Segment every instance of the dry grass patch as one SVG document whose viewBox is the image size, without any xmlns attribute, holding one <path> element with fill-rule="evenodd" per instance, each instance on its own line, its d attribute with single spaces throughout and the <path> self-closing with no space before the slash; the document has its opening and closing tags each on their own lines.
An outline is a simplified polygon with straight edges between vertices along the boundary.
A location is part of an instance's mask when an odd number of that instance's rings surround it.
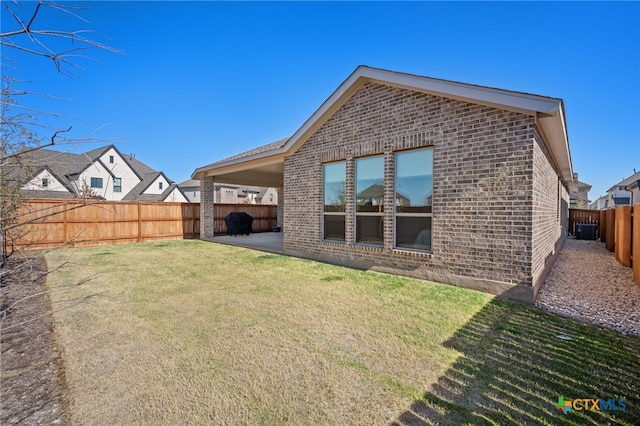
<svg viewBox="0 0 640 426">
<path fill-rule="evenodd" d="M 187 241 L 62 250 L 48 256 L 50 268 L 67 260 L 75 263 L 49 278 L 52 288 L 98 274 L 92 281 L 70 292 L 55 293 L 55 303 L 96 293 L 101 294 L 56 316 L 58 332 L 64 351 L 74 421 L 80 424 L 113 423 L 298 423 L 378 423 L 390 420 L 442 374 L 457 359 L 457 351 L 443 347 L 442 343 L 490 300 L 488 295 L 409 279 L 347 269 L 321 263 L 197 241 Z"/>
<path fill-rule="evenodd" d="M 70 259 L 74 264 L 49 277 L 49 286 L 56 288 L 96 275 L 92 281 L 69 292 L 53 292 L 54 309 L 64 306 L 66 300 L 98 295 L 54 316 L 66 369 L 72 420 L 79 424 L 376 424 L 453 419 L 459 424 L 493 417 L 501 422 L 504 410 L 520 421 L 558 418 L 552 404 L 557 395 L 553 387 L 536 388 L 539 374 L 522 367 L 525 383 L 504 394 L 496 393 L 503 379 L 492 368 L 508 369 L 508 358 L 524 357 L 516 348 L 541 345 L 518 332 L 529 319 L 535 320 L 534 329 L 560 317 L 516 304 L 497 302 L 487 294 L 407 278 L 348 269 L 316 262 L 199 241 L 178 241 L 62 250 L 48 255 L 50 269 Z M 520 402 L 535 394 L 540 406 L 547 392 L 549 401 L 535 417 L 528 417 Z M 567 348 L 545 348 L 545 356 Z"/>
</svg>

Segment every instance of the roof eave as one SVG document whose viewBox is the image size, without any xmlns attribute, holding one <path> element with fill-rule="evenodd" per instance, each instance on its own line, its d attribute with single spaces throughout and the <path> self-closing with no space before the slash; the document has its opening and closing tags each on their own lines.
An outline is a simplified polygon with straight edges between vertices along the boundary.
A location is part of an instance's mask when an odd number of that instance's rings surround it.
<svg viewBox="0 0 640 426">
<path fill-rule="evenodd" d="M 538 112 L 536 117 L 541 129 L 551 156 L 555 163 L 562 178 L 565 182 L 574 182 L 571 156 L 569 148 L 567 129 L 564 117 L 564 110 L 560 101 L 554 114 L 547 114 Z"/>
<path fill-rule="evenodd" d="M 255 154 L 248 156 L 220 162 L 201 167 L 195 170 L 191 177 L 192 179 L 199 180 L 206 176 L 225 174 L 241 171 L 249 167 L 261 166 L 273 164 L 284 161 L 284 154 L 288 151 L 284 146 L 273 150 Z"/>
<path fill-rule="evenodd" d="M 376 83 L 389 85 L 415 91 L 419 91 L 449 98 L 501 107 L 505 107 L 525 111 L 534 111 L 552 114 L 558 109 L 559 99 L 489 87 L 427 77 L 367 67 L 359 67 L 356 72 L 360 71 L 358 75 Z"/>
</svg>

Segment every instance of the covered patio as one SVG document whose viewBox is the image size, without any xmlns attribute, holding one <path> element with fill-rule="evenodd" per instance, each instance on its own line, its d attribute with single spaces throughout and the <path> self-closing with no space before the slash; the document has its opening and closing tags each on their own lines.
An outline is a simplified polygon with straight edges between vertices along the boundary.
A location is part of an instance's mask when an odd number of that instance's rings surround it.
<svg viewBox="0 0 640 426">
<path fill-rule="evenodd" d="M 290 138 L 285 138 L 247 152 L 196 169 L 192 176 L 193 179 L 199 179 L 201 187 L 201 205 L 200 232 L 201 238 L 205 240 L 238 245 L 248 244 L 248 247 L 279 253 L 283 253 L 283 232 L 255 234 L 242 237 L 216 236 L 214 230 L 214 191 L 215 185 L 220 183 L 278 188 L 277 226 L 282 229 L 283 223 L 284 171 L 284 155 L 287 150 L 283 148 Z M 263 234 L 278 234 L 270 236 L 260 236 Z M 243 239 L 243 243 L 237 242 Z"/>
</svg>

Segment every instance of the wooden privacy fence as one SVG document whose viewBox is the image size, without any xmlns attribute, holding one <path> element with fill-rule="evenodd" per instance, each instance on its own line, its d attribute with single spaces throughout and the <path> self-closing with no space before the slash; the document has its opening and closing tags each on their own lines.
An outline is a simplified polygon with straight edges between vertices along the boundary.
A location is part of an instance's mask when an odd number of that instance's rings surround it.
<svg viewBox="0 0 640 426">
<path fill-rule="evenodd" d="M 214 235 L 226 235 L 227 233 L 225 218 L 229 213 L 236 212 L 245 212 L 253 217 L 252 228 L 254 232 L 266 232 L 271 231 L 273 227 L 277 225 L 277 205 L 245 204 L 214 204 Z"/>
<path fill-rule="evenodd" d="M 25 201 L 19 221 L 22 225 L 13 229 L 9 233 L 10 242 L 15 249 L 45 249 L 63 246 L 86 246 L 175 239 L 199 239 L 200 203 L 132 202 L 123 202 L 84 200 L 33 199 Z"/>
<path fill-rule="evenodd" d="M 569 209 L 569 233 L 575 236 L 577 235 L 578 225 L 582 225 L 584 224 L 591 225 L 595 225 L 596 238 L 601 238 L 600 229 L 600 211 L 595 210 L 583 209 Z"/>
<path fill-rule="evenodd" d="M 636 284 L 640 285 L 640 203 L 633 206 L 623 206 L 603 211 L 600 211 L 601 217 L 601 240 L 609 251 L 614 252 L 617 261 L 622 265 L 628 267 L 632 267 L 633 273 L 633 279 Z"/>
</svg>

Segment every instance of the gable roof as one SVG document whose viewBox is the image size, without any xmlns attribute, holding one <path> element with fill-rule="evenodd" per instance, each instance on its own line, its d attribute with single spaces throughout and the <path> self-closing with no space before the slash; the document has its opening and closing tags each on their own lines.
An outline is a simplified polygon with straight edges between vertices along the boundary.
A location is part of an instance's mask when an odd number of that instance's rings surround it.
<svg viewBox="0 0 640 426">
<path fill-rule="evenodd" d="M 171 180 L 162 172 L 153 171 L 146 174 L 143 180 L 142 180 L 128 193 L 123 198 L 123 200 L 134 201 L 164 201 L 175 188 L 187 199 L 187 198 L 181 188 Z M 161 194 L 146 194 L 145 192 L 154 182 L 160 176 L 164 177 L 168 184 Z"/>
<path fill-rule="evenodd" d="M 12 172 L 4 178 L 23 183 L 27 182 L 41 171 L 46 169 L 66 188 L 75 195 L 77 189 L 68 177 L 80 174 L 98 161 L 108 172 L 113 175 L 109 168 L 99 158 L 107 151 L 111 149 L 115 150 L 125 162 L 142 181 L 146 174 L 157 173 L 150 167 L 131 156 L 125 156 L 112 144 L 102 147 L 78 154 L 53 150 L 44 148 L 28 151 L 15 157 L 15 167 L 6 167 Z M 45 190 L 41 191 L 29 191 L 28 194 L 33 195 L 37 192 L 52 192 Z M 65 194 L 62 191 L 55 195 Z"/>
<path fill-rule="evenodd" d="M 192 179 L 188 179 L 178 184 L 179 187 L 182 188 L 200 187 L 200 181 L 198 180 Z"/>
<path fill-rule="evenodd" d="M 538 121 L 544 141 L 564 180 L 570 183 L 573 179 L 573 174 L 565 119 L 564 102 L 560 99 L 433 78 L 363 66 L 359 66 L 290 138 L 280 140 L 234 156 L 197 168 L 191 176 L 195 179 L 200 179 L 204 176 L 226 174 L 231 176 L 250 167 L 259 167 L 266 168 L 282 161 L 286 155 L 291 155 L 361 87 L 365 84 L 371 82 L 435 95 L 534 115 Z"/>
<path fill-rule="evenodd" d="M 640 180 L 640 172 L 637 172 L 632 175 L 628 177 L 617 183 L 610 188 L 609 188 L 607 192 L 609 192 L 619 187 L 633 187 L 640 186 L 639 182 Z"/>
<path fill-rule="evenodd" d="M 187 200 L 188 200 L 183 191 L 179 188 L 177 184 L 171 182 L 167 187 L 161 194 L 148 194 L 131 191 L 123 199 L 123 201 L 163 201 L 170 195 L 173 190 L 178 190 L 183 196 Z"/>
</svg>

